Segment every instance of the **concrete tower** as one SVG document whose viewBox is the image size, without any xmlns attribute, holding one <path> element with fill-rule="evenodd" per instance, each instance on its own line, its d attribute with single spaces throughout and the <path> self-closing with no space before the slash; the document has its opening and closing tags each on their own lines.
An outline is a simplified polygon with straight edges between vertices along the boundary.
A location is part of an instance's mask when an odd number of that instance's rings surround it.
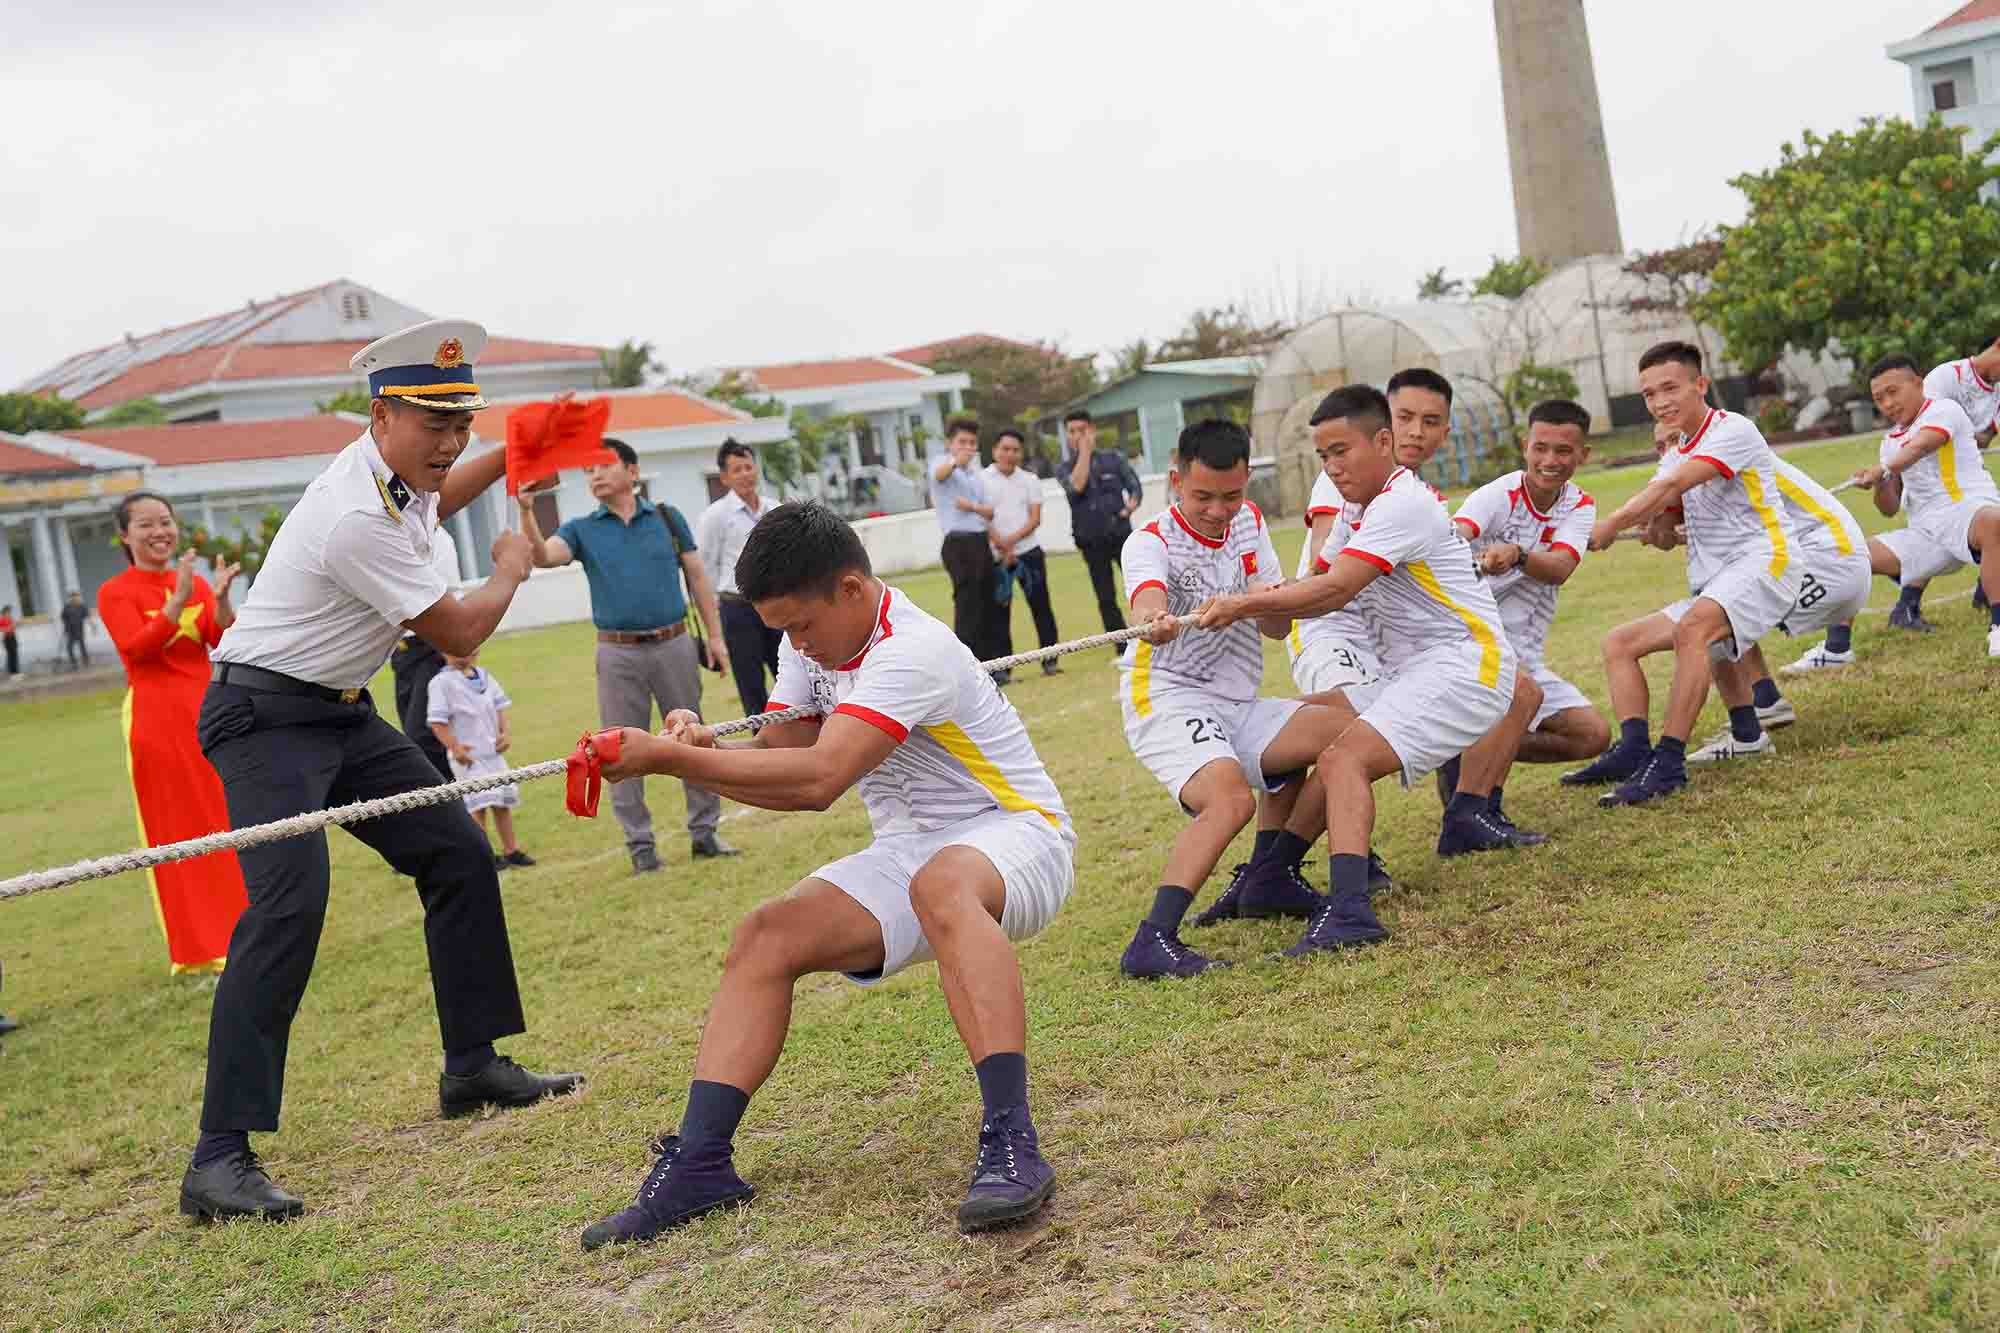
<svg viewBox="0 0 2000 1333">
<path fill-rule="evenodd" d="M 1553 265 L 1588 255 L 1622 253 L 1622 241 L 1582 0 L 1493 0 L 1520 252 Z"/>
</svg>

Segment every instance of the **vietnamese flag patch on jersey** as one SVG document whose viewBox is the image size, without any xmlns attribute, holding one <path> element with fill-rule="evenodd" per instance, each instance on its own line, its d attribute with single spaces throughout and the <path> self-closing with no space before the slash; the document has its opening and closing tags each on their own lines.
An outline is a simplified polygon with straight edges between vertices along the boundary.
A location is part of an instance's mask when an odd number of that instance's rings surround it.
<svg viewBox="0 0 2000 1333">
<path fill-rule="evenodd" d="M 1257 574 L 1257 554 L 1254 550 L 1241 554 L 1244 575 L 1251 578 Z"/>
</svg>

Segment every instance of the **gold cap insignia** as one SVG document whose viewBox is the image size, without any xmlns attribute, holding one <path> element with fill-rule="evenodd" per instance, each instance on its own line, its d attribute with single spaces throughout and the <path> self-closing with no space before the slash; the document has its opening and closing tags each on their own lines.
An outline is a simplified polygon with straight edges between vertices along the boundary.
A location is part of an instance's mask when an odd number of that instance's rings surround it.
<svg viewBox="0 0 2000 1333">
<path fill-rule="evenodd" d="M 447 338 L 439 343 L 433 363 L 438 369 L 451 369 L 465 364 L 462 343 L 458 338 Z"/>
</svg>

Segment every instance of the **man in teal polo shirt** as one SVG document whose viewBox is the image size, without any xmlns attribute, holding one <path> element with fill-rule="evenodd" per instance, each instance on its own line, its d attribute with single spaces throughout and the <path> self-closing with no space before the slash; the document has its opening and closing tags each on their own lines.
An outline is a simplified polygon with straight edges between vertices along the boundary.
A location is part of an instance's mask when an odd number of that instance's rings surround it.
<svg viewBox="0 0 2000 1333">
<path fill-rule="evenodd" d="M 580 560 L 588 579 L 597 634 L 596 676 L 602 726 L 652 729 L 652 706 L 657 701 L 662 719 L 674 708 L 700 712 L 701 664 L 685 629 L 686 604 L 681 589 L 682 572 L 706 626 L 710 665 L 722 672 L 730 667 L 719 621 L 717 599 L 684 516 L 671 505 L 643 503 L 638 494 L 637 454 L 625 442 L 607 438 L 603 443 L 617 458 L 585 469 L 590 492 L 601 504 L 592 514 L 564 522 L 553 536 L 542 539 L 529 490 L 518 495 L 523 531 L 534 547 L 534 564 L 547 569 Z M 646 873 L 661 868 L 641 778 L 612 784 L 612 808 L 623 830 L 634 872 Z M 737 854 L 716 833 L 721 804 L 715 792 L 684 782 L 692 856 L 699 858 Z"/>
</svg>

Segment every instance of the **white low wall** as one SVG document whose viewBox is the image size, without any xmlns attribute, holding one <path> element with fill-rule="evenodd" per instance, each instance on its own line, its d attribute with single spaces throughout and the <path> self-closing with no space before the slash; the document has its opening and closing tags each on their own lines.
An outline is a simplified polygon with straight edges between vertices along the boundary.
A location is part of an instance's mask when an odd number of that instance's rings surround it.
<svg viewBox="0 0 2000 1333">
<path fill-rule="evenodd" d="M 876 574 L 890 576 L 938 566 L 942 536 L 934 510 L 927 510 L 857 521 L 853 526 L 861 536 Z M 590 619 L 589 585 L 580 566 L 574 563 L 557 569 L 539 570 L 517 593 L 498 631 L 505 632 Z M 1057 480 L 1045 480 L 1041 537 L 1043 548 L 1056 554 L 1076 549 L 1070 525 L 1070 508 Z M 1167 505 L 1167 485 L 1164 473 L 1141 477 L 1144 497 L 1138 512 L 1141 516 L 1155 513 Z"/>
</svg>

